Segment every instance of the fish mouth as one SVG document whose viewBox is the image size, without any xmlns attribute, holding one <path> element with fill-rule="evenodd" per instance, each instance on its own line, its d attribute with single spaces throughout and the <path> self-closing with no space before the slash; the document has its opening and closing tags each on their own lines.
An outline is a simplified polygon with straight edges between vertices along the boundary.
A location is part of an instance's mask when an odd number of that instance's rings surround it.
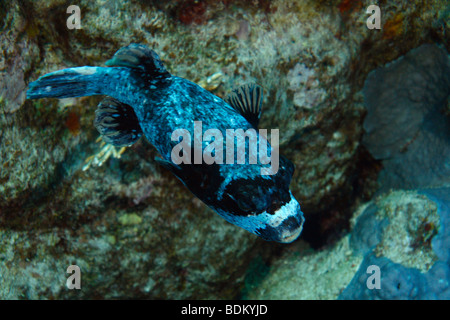
<svg viewBox="0 0 450 320">
<path fill-rule="evenodd" d="M 291 200 L 279 209 L 274 214 L 270 216 L 269 221 L 265 221 L 265 227 L 256 229 L 255 234 L 268 241 L 274 241 L 287 244 L 296 240 L 300 235 L 303 229 L 303 224 L 305 220 L 299 204 L 295 198 L 294 199 L 291 194 Z"/>
<path fill-rule="evenodd" d="M 302 231 L 303 227 L 304 218 L 302 217 L 301 221 L 299 221 L 299 223 L 298 227 L 293 230 L 287 230 L 284 232 L 282 234 L 278 242 L 288 244 L 286 243 L 291 243 L 297 239 L 300 235 Z"/>
<path fill-rule="evenodd" d="M 299 204 L 297 200 L 291 195 L 291 200 L 288 204 L 282 207 L 286 213 L 287 211 L 287 217 L 283 221 L 278 227 L 279 232 L 277 242 L 284 243 L 286 244 L 295 241 L 300 235 L 303 229 L 303 224 L 305 220 Z"/>
</svg>

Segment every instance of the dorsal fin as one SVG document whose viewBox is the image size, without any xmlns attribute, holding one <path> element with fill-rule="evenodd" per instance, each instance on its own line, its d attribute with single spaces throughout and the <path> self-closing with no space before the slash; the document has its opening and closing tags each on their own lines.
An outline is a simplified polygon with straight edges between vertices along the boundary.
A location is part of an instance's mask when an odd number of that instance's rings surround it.
<svg viewBox="0 0 450 320">
<path fill-rule="evenodd" d="M 139 69 L 153 76 L 169 77 L 170 73 L 166 70 L 162 62 L 157 54 L 151 49 L 143 45 L 139 44 L 131 44 L 118 50 L 111 59 L 106 62 L 106 66 L 113 66 L 126 67 L 135 69 Z"/>
<path fill-rule="evenodd" d="M 229 104 L 243 116 L 244 116 L 249 123 L 255 128 L 259 127 L 258 126 L 261 113 L 261 108 L 263 96 L 263 89 L 259 85 L 255 84 L 246 84 L 234 89 L 224 100 Z"/>
<path fill-rule="evenodd" d="M 102 136 L 104 141 L 115 146 L 129 146 L 138 140 L 142 135 L 142 130 L 140 126 L 139 121 L 132 107 L 117 100 L 111 97 L 107 97 L 99 103 L 96 112 L 96 116 L 94 121 L 94 125 Z"/>
</svg>

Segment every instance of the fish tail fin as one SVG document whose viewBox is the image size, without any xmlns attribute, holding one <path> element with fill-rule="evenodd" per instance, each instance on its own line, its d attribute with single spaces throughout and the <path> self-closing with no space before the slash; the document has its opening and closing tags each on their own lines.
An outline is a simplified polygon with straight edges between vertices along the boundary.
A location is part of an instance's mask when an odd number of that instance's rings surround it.
<svg viewBox="0 0 450 320">
<path fill-rule="evenodd" d="M 27 99 L 50 98 L 68 98 L 103 94 L 103 89 L 104 77 L 107 73 L 106 69 L 110 68 L 94 67 L 75 67 L 61 70 L 44 75 L 37 80 L 29 84 L 29 88 L 27 92 Z"/>
</svg>

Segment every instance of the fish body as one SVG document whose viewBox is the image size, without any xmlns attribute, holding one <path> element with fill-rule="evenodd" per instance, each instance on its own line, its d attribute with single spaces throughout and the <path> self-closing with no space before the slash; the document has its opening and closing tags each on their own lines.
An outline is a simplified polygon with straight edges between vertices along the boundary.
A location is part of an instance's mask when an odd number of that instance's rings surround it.
<svg viewBox="0 0 450 320">
<path fill-rule="evenodd" d="M 232 163 L 209 163 L 194 161 L 177 163 L 173 159 L 173 149 L 180 144 L 180 139 L 174 139 L 173 133 L 183 128 L 193 140 L 188 141 L 192 158 L 204 152 L 218 138 L 194 140 L 210 129 L 226 138 L 228 130 L 254 130 L 258 141 L 266 146 L 268 157 L 278 156 L 276 151 L 256 129 L 259 120 L 262 89 L 252 86 L 238 91 L 226 102 L 191 81 L 171 75 L 165 68 L 156 53 L 143 45 L 132 44 L 121 49 L 106 63 L 109 67 L 84 67 L 70 68 L 50 73 L 30 83 L 27 98 L 32 99 L 48 97 L 61 98 L 100 95 L 108 96 L 98 106 L 95 125 L 106 141 L 116 145 L 131 145 L 143 134 L 160 154 L 162 159 L 155 159 L 163 166 L 176 175 L 191 192 L 228 221 L 265 239 L 285 243 L 293 242 L 300 235 L 304 220 L 299 204 L 290 191 L 289 186 L 294 170 L 293 164 L 283 156 L 279 156 L 278 170 L 272 174 L 262 174 L 262 169 L 268 166 L 260 162 L 250 163 L 250 139 L 244 139 L 245 146 L 244 150 L 224 139 L 220 151 L 217 144 L 212 154 L 217 155 L 233 151 Z M 243 150 L 245 154 L 245 163 L 237 163 L 236 153 Z"/>
</svg>

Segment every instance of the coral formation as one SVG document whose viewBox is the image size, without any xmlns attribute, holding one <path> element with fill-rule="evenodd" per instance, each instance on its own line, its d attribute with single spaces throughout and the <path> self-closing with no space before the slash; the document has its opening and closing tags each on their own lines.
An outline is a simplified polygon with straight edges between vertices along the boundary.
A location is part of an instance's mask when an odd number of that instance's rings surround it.
<svg viewBox="0 0 450 320">
<path fill-rule="evenodd" d="M 293 102 L 295 106 L 304 108 L 309 109 L 313 108 L 319 104 L 319 102 L 323 101 L 327 93 L 320 87 L 313 70 L 309 69 L 303 64 L 296 64 L 293 69 L 289 70 L 287 76 L 289 84 L 288 89 L 292 90 L 294 94 Z"/>
</svg>

